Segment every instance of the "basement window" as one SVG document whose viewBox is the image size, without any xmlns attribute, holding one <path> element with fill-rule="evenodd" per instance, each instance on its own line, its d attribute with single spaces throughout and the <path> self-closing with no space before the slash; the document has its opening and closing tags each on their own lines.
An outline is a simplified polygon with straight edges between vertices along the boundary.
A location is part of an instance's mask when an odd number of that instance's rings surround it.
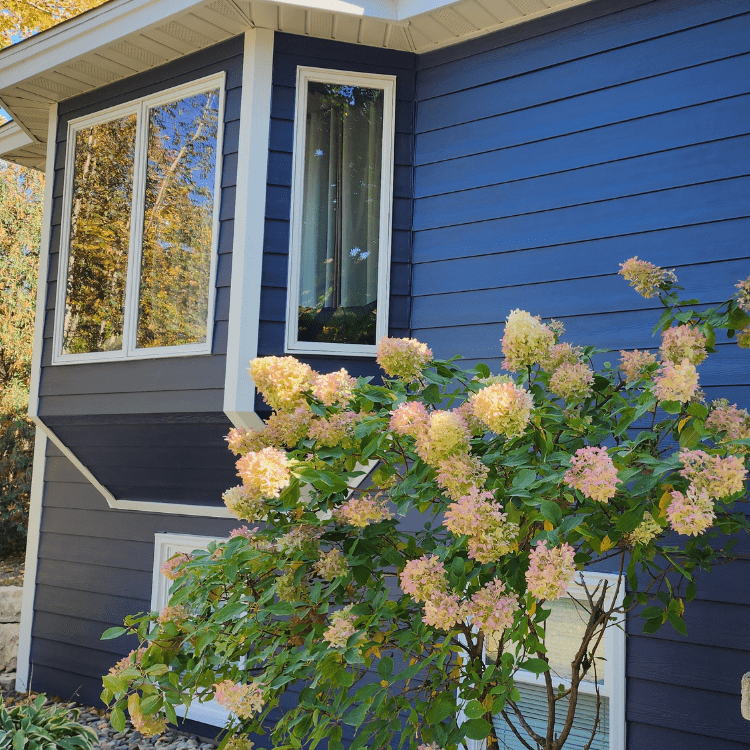
<svg viewBox="0 0 750 750">
<path fill-rule="evenodd" d="M 378 340 L 387 333 L 388 294 L 390 258 L 395 94 L 395 77 L 299 67 L 297 80 L 286 350 L 291 353 L 340 354 L 374 356 Z"/>
<path fill-rule="evenodd" d="M 220 166 L 224 97 L 224 73 L 71 121 L 68 128 L 53 363 L 57 364 L 115 359 L 211 353 L 220 180 Z"/>
</svg>

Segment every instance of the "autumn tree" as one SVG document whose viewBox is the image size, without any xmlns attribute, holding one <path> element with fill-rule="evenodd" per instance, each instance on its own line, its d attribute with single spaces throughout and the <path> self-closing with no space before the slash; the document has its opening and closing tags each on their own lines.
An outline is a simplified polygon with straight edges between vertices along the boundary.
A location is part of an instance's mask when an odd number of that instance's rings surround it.
<svg viewBox="0 0 750 750">
<path fill-rule="evenodd" d="M 103 0 L 4 0 L 2 11 L 0 15 L 0 49 L 28 37 L 101 4 Z"/>
</svg>

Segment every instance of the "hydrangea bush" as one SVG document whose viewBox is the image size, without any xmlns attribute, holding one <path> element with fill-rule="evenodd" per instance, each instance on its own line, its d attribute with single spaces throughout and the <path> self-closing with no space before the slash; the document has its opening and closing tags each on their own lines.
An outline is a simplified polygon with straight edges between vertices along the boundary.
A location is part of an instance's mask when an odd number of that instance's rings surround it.
<svg viewBox="0 0 750 750">
<path fill-rule="evenodd" d="M 383 339 L 377 359 L 385 374 L 382 386 L 341 371 L 322 375 L 292 357 L 257 359 L 250 365 L 255 384 L 273 411 L 263 432 L 233 429 L 227 438 L 242 482 L 224 494 L 225 505 L 244 523 L 226 541 L 169 561 L 162 572 L 174 581 L 167 609 L 130 617 L 103 637 L 135 632 L 142 644 L 104 677 L 103 699 L 112 705 L 112 724 L 122 727 L 125 708 L 142 734 L 156 734 L 176 719 L 174 706 L 214 698 L 231 712 L 222 748 L 252 748 L 248 734 L 269 732 L 277 750 L 318 746 L 338 749 L 346 726 L 354 748 L 384 748 L 393 741 L 412 750 L 455 750 L 474 738 L 497 748 L 491 717 L 501 714 L 529 749 L 559 750 L 569 737 L 581 681 L 596 670 L 604 633 L 618 615 L 641 616 L 646 633 L 667 624 L 685 634 L 684 608 L 696 595 L 695 574 L 722 559 L 749 523 L 736 504 L 747 499 L 750 415 L 725 401 L 704 402 L 696 366 L 716 351 L 716 331 L 723 330 L 742 347 L 750 348 L 750 279 L 723 305 L 710 309 L 680 298 L 674 275 L 635 257 L 622 265 L 621 273 L 644 297 L 658 296 L 665 308 L 654 330 L 662 336 L 658 354 L 629 350 L 614 364 L 599 350 L 562 342 L 563 327 L 516 309 L 509 314 L 502 342 L 505 373 L 493 375 L 483 363 L 464 370 L 458 360 L 440 361 L 418 340 Z M 549 608 L 588 567 L 606 560 L 621 574 L 618 585 L 583 586 L 584 636 L 564 687 L 550 670 L 545 643 Z M 544 675 L 550 709 L 548 731 L 542 737 L 529 726 L 519 708 L 514 676 L 521 669 Z"/>
</svg>

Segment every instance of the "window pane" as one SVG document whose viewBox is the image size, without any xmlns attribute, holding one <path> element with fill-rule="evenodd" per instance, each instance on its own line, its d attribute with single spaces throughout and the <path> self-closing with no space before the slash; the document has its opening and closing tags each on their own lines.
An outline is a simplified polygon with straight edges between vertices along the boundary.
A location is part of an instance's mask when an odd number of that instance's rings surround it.
<svg viewBox="0 0 750 750">
<path fill-rule="evenodd" d="M 68 266 L 62 353 L 69 354 L 118 350 L 122 348 L 122 341 L 131 213 L 136 114 L 79 130 L 76 134 Z"/>
<path fill-rule="evenodd" d="M 217 143 L 219 90 L 213 90 L 156 107 L 149 111 L 148 155 L 137 334 L 137 348 L 180 345 L 205 342 L 207 327 Z"/>
<path fill-rule="evenodd" d="M 526 685 L 516 682 L 522 697 L 517 706 L 531 728 L 539 735 L 546 736 L 548 713 L 546 691 L 545 687 L 534 685 Z M 579 693 L 575 717 L 571 731 L 565 744 L 565 750 L 583 750 L 589 741 L 596 719 L 596 695 Z M 589 750 L 609 750 L 609 703 L 607 697 L 601 697 L 596 735 Z M 503 718 L 502 713 L 493 717 L 500 748 L 511 750 L 525 750 L 525 746 L 520 742 Z M 565 698 L 558 701 L 556 709 L 556 735 L 563 728 L 569 701 Z M 522 729 L 509 706 L 506 711 L 515 727 L 520 730 L 521 736 L 533 746 L 534 744 Z"/>
<path fill-rule="evenodd" d="M 381 89 L 310 82 L 308 88 L 306 122 L 298 337 L 299 341 L 375 345 L 376 330 L 384 93 Z"/>
</svg>

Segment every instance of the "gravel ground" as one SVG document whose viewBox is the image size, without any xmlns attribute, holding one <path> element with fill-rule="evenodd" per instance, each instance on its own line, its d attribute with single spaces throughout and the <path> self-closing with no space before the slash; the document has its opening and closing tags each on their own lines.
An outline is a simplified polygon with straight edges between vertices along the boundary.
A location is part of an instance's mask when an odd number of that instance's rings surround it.
<svg viewBox="0 0 750 750">
<path fill-rule="evenodd" d="M 47 704 L 55 703 L 65 705 L 70 709 L 79 709 L 79 723 L 93 729 L 99 738 L 94 747 L 103 750 L 213 750 L 219 744 L 194 735 L 178 732 L 172 729 L 158 738 L 145 738 L 128 723 L 124 732 L 120 733 L 111 727 L 107 718 L 107 712 L 103 709 L 90 707 L 72 702 L 66 704 L 56 699 L 52 700 L 48 699 Z M 0 691 L 0 696 L 8 708 L 12 705 L 34 699 L 35 695 L 18 694 L 13 691 Z"/>
</svg>

